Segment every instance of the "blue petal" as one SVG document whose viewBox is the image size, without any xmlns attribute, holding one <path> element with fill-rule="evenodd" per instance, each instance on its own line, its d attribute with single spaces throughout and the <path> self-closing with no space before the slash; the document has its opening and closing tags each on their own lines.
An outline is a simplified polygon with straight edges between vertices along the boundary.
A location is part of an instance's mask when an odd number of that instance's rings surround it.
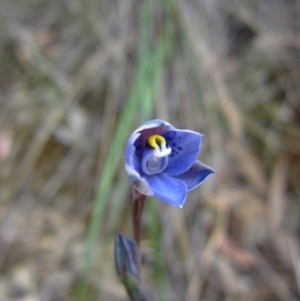
<svg viewBox="0 0 300 301">
<path fill-rule="evenodd" d="M 133 168 L 127 164 L 125 164 L 125 169 L 128 177 L 131 183 L 136 190 L 145 195 L 149 196 L 153 196 L 153 193 L 146 180 Z"/>
<path fill-rule="evenodd" d="M 160 119 L 153 119 L 155 120 L 151 120 L 144 123 L 139 127 L 137 129 L 134 133 L 141 132 L 145 130 L 153 129 L 155 128 L 162 127 L 166 129 L 162 132 L 165 132 L 167 130 L 174 129 L 174 127 L 172 125 L 165 121 Z"/>
<path fill-rule="evenodd" d="M 148 184 L 142 177 L 142 172 L 140 164 L 142 148 L 141 141 L 141 137 L 140 133 L 136 133 L 131 135 L 127 142 L 125 153 L 125 163 L 126 161 L 125 168 L 126 172 L 129 179 L 134 188 L 142 194 L 152 196 L 153 194 Z"/>
<path fill-rule="evenodd" d="M 190 169 L 184 173 L 178 176 L 176 176 L 176 178 L 182 181 L 187 185 L 187 190 L 191 190 L 202 184 L 207 177 L 215 173 L 216 173 L 213 169 L 199 161 L 196 161 Z"/>
<path fill-rule="evenodd" d="M 140 160 L 142 148 L 142 145 L 138 144 L 141 143 L 141 134 L 139 133 L 133 133 L 129 138 L 126 145 L 125 152 L 125 161 L 127 165 L 128 165 L 139 173 L 141 174 Z"/>
<path fill-rule="evenodd" d="M 202 136 L 200 133 L 188 130 L 177 130 L 173 131 L 169 131 L 163 135 L 167 141 L 168 145 L 172 148 L 172 152 L 169 156 L 169 163 L 164 172 L 170 175 L 175 176 L 179 175 L 187 171 L 193 164 L 196 160 L 199 154 L 201 146 L 201 140 Z"/>
<path fill-rule="evenodd" d="M 169 205 L 171 205 L 182 208 L 186 200 L 187 194 L 187 188 L 186 184 L 182 181 L 178 179 L 172 177 L 165 173 L 161 173 L 157 175 L 147 176 L 144 177 L 148 183 L 155 197 Z"/>
</svg>

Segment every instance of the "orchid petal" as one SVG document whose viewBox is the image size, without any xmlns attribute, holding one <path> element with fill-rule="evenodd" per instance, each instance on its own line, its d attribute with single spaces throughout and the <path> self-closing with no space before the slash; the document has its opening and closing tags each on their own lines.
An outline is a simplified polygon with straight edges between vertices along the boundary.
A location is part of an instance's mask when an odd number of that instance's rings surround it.
<svg viewBox="0 0 300 301">
<path fill-rule="evenodd" d="M 144 123 L 139 127 L 138 127 L 134 133 L 143 132 L 141 131 L 153 129 L 161 127 L 165 129 L 164 133 L 166 130 L 175 129 L 172 125 L 165 121 L 160 119 L 153 119 L 155 120 L 151 120 Z"/>
<path fill-rule="evenodd" d="M 169 205 L 171 205 L 182 208 L 186 200 L 187 194 L 187 188 L 186 184 L 182 181 L 178 179 L 174 178 L 163 172 L 158 175 L 146 176 L 145 175 L 145 179 L 148 183 L 152 190 L 155 197 Z"/>
<path fill-rule="evenodd" d="M 141 174 L 140 159 L 142 149 L 142 145 L 136 145 L 141 139 L 141 134 L 139 133 L 135 133 L 131 135 L 127 142 L 125 150 L 125 161 L 127 165 L 134 169 Z M 137 147 L 140 150 L 138 151 L 137 152 Z"/>
<path fill-rule="evenodd" d="M 140 176 L 140 175 L 137 171 L 127 164 L 125 164 L 125 169 L 128 177 L 131 183 L 136 190 L 145 195 L 152 196 L 153 196 L 153 193 L 146 180 Z"/>
<path fill-rule="evenodd" d="M 176 130 L 167 132 L 163 135 L 166 140 L 168 144 L 173 150 L 169 156 L 169 163 L 164 172 L 172 176 L 177 176 L 187 171 L 193 164 L 196 160 L 199 154 L 201 146 L 201 141 L 202 135 L 196 132 L 188 130 Z"/>
<path fill-rule="evenodd" d="M 191 190 L 197 187 L 205 181 L 205 179 L 211 175 L 216 173 L 213 169 L 199 161 L 196 161 L 189 170 L 184 173 L 180 175 L 175 177 L 176 178 L 183 181 L 186 185 L 188 190 Z"/>
</svg>

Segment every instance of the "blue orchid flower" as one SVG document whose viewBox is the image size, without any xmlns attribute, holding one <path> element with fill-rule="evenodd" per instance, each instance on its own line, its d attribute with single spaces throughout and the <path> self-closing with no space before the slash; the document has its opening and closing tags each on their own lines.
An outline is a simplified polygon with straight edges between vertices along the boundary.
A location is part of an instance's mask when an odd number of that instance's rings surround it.
<svg viewBox="0 0 300 301">
<path fill-rule="evenodd" d="M 128 139 L 125 152 L 125 168 L 130 181 L 135 189 L 142 194 L 149 196 L 153 196 L 167 204 L 182 208 L 186 200 L 187 192 L 202 184 L 207 177 L 215 173 L 213 169 L 197 160 L 201 147 L 202 134 L 189 130 L 179 130 L 167 122 L 159 119 L 155 119 L 142 124 Z"/>
</svg>

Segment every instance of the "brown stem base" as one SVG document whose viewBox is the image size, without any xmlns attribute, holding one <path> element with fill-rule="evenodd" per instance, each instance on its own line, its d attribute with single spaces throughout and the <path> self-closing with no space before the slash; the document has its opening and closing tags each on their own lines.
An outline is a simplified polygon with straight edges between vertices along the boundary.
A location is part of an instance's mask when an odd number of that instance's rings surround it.
<svg viewBox="0 0 300 301">
<path fill-rule="evenodd" d="M 132 216 L 133 233 L 134 239 L 139 246 L 140 242 L 140 228 L 142 212 L 144 207 L 144 204 L 146 199 L 146 195 L 144 195 L 139 192 L 135 189 L 133 187 L 133 197 Z"/>
</svg>

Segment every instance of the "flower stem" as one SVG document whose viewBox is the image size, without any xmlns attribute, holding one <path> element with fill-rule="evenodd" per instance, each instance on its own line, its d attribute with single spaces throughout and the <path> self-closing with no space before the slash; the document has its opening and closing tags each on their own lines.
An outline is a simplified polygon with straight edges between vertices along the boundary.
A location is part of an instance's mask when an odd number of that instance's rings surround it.
<svg viewBox="0 0 300 301">
<path fill-rule="evenodd" d="M 132 216 L 133 234 L 134 238 L 138 245 L 139 245 L 140 241 L 140 230 L 141 218 L 144 205 L 146 199 L 146 195 L 142 194 L 139 192 L 134 188 L 133 189 L 133 199 Z"/>
</svg>

